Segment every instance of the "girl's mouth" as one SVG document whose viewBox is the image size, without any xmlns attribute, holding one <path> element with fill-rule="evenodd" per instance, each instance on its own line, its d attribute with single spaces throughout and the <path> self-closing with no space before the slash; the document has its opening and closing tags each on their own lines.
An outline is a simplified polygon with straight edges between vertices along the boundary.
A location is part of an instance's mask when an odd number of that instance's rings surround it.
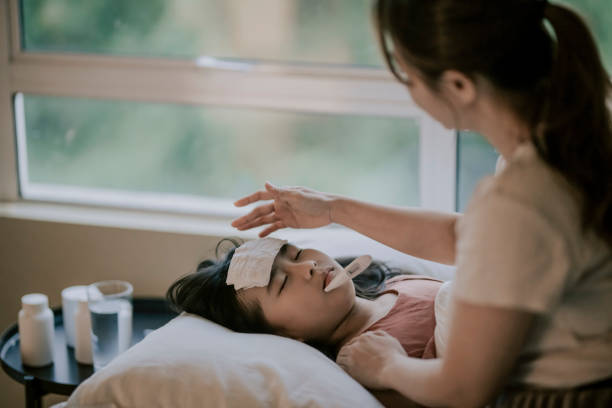
<svg viewBox="0 0 612 408">
<path fill-rule="evenodd" d="M 331 269 L 325 274 L 325 278 L 323 280 L 323 289 L 325 289 L 333 279 L 335 277 L 334 270 L 335 269 Z"/>
</svg>

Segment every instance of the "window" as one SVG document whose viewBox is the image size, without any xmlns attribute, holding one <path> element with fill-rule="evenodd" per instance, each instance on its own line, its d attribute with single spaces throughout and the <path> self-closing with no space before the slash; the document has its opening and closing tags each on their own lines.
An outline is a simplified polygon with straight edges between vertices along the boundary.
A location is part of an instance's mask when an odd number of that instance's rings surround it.
<svg viewBox="0 0 612 408">
<path fill-rule="evenodd" d="M 369 0 L 264 0 L 246 3 L 240 0 L 125 1 L 119 0 L 3 0 L 10 14 L 12 59 L 6 61 L 10 79 L 7 92 L 12 94 L 21 199 L 183 210 L 187 207 L 214 214 L 231 213 L 230 201 L 261 187 L 266 179 L 281 184 L 300 184 L 376 202 L 454 209 L 454 159 L 441 169 L 439 157 L 454 157 L 455 139 L 453 132 L 443 130 L 414 105 L 405 89 L 384 68 L 371 23 Z"/>
<path fill-rule="evenodd" d="M 177 58 L 196 58 L 202 56 L 231 59 L 319 64 L 338 64 L 379 66 L 381 62 L 377 44 L 371 28 L 369 0 L 263 0 L 253 1 L 233 0 L 183 0 L 170 2 L 163 0 L 131 1 L 117 0 L 22 0 L 22 31 L 23 47 L 26 51 L 67 52 Z"/>
<path fill-rule="evenodd" d="M 0 113 L 3 126 L 0 131 L 1 199 L 104 203 L 104 198 L 114 197 L 111 204 L 136 206 L 171 196 L 169 209 L 182 200 L 192 200 L 201 211 L 217 213 L 236 197 L 260 187 L 265 179 L 344 193 L 362 199 L 448 210 L 463 210 L 477 180 L 493 170 L 496 153 L 476 134 L 457 135 L 441 128 L 414 105 L 405 89 L 395 82 L 382 63 L 370 21 L 370 0 L 260 0 L 252 3 L 239 0 L 124 1 L 120 0 L 0 0 L 0 17 L 8 23 L 0 33 Z M 612 11 L 605 0 L 560 0 L 581 10 L 591 25 L 608 69 L 612 68 Z M 250 146 L 254 151 L 239 150 L 236 146 Z M 278 158 L 293 157 L 292 162 Z"/>
<path fill-rule="evenodd" d="M 27 176 L 22 188 L 24 195 L 35 198 L 75 200 L 94 189 L 102 192 L 100 200 L 110 196 L 109 192 L 156 192 L 177 195 L 198 195 L 230 200 L 261 187 L 268 178 L 279 184 L 317 185 L 321 190 L 347 194 L 359 194 L 366 199 L 391 203 L 419 204 L 418 189 L 418 123 L 412 119 L 366 116 L 313 113 L 206 106 L 194 106 L 54 97 L 22 94 L 17 97 L 18 112 L 23 115 L 24 123 L 19 132 L 18 149 L 23 152 L 21 174 Z M 390 189 L 379 180 L 402 174 L 402 182 Z"/>
</svg>

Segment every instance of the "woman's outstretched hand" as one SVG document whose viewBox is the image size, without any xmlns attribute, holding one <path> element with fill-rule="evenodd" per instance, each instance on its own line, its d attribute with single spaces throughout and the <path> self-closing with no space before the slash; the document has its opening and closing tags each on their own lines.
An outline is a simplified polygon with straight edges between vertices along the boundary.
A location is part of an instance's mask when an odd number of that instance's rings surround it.
<svg viewBox="0 0 612 408">
<path fill-rule="evenodd" d="M 231 225 L 240 230 L 245 230 L 264 225 L 269 226 L 259 233 L 259 237 L 264 237 L 277 230 L 288 227 L 293 228 L 315 228 L 331 224 L 331 208 L 332 196 L 302 187 L 277 187 L 269 183 L 265 183 L 265 190 L 258 191 L 250 195 L 237 200 L 233 205 L 240 207 L 262 200 L 272 200 L 274 202 L 260 205 L 247 214 L 234 220 Z"/>
<path fill-rule="evenodd" d="M 381 330 L 374 330 L 376 331 L 367 332 L 354 338 L 341 348 L 336 359 L 337 364 L 341 366 L 345 371 L 360 383 L 366 387 L 372 389 L 382 389 L 389 388 L 384 378 L 383 372 L 395 358 L 402 356 L 407 356 L 406 352 L 396 338 Z"/>
</svg>

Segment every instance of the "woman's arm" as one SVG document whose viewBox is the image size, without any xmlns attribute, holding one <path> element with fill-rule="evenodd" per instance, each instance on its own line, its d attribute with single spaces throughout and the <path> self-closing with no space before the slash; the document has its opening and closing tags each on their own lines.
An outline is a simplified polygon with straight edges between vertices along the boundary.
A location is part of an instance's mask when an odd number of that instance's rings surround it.
<svg viewBox="0 0 612 408">
<path fill-rule="evenodd" d="M 401 356 L 392 360 L 380 371 L 381 383 L 401 393 L 410 399 L 428 406 L 480 407 L 486 404 L 499 390 L 506 380 L 517 360 L 535 316 L 531 313 L 494 307 L 479 306 L 456 300 L 445 359 L 423 360 Z"/>
<path fill-rule="evenodd" d="M 422 405 L 416 403 L 408 399 L 401 394 L 396 391 L 392 390 L 374 390 L 370 389 L 369 392 L 386 408 L 422 408 Z"/>
<path fill-rule="evenodd" d="M 332 196 L 330 216 L 332 222 L 341 224 L 399 251 L 421 258 L 441 263 L 454 264 L 455 258 L 455 225 L 461 215 L 457 213 L 446 213 L 416 209 L 377 205 L 363 202 L 340 196 Z"/>
<path fill-rule="evenodd" d="M 281 228 L 314 228 L 323 226 L 333 222 L 344 225 L 373 239 L 397 250 L 418 257 L 442 263 L 453 264 L 455 259 L 455 224 L 460 215 L 455 213 L 447 214 L 424 210 L 375 205 L 344 197 L 320 192 L 300 187 L 277 187 L 266 182 L 266 189 L 237 200 L 235 205 L 240 207 L 263 200 L 273 200 L 272 203 L 260 205 L 247 214 L 233 221 L 232 225 L 241 230 L 268 225 L 259 235 L 263 237 Z"/>
</svg>

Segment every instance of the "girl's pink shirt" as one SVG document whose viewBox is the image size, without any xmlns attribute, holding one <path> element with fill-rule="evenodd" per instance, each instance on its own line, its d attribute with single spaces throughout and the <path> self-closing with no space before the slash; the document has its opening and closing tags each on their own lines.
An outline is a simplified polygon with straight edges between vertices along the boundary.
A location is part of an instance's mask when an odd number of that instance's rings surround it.
<svg viewBox="0 0 612 408">
<path fill-rule="evenodd" d="M 399 340 L 406 353 L 411 357 L 427 359 L 436 357 L 436 351 L 434 337 L 435 322 L 434 306 L 436 295 L 443 282 L 430 277 L 417 275 L 404 275 L 389 279 L 386 283 L 386 289 L 380 294 L 391 293 L 397 293 L 396 302 L 385 316 L 366 329 L 362 333 L 369 331 L 382 330 Z"/>
</svg>

